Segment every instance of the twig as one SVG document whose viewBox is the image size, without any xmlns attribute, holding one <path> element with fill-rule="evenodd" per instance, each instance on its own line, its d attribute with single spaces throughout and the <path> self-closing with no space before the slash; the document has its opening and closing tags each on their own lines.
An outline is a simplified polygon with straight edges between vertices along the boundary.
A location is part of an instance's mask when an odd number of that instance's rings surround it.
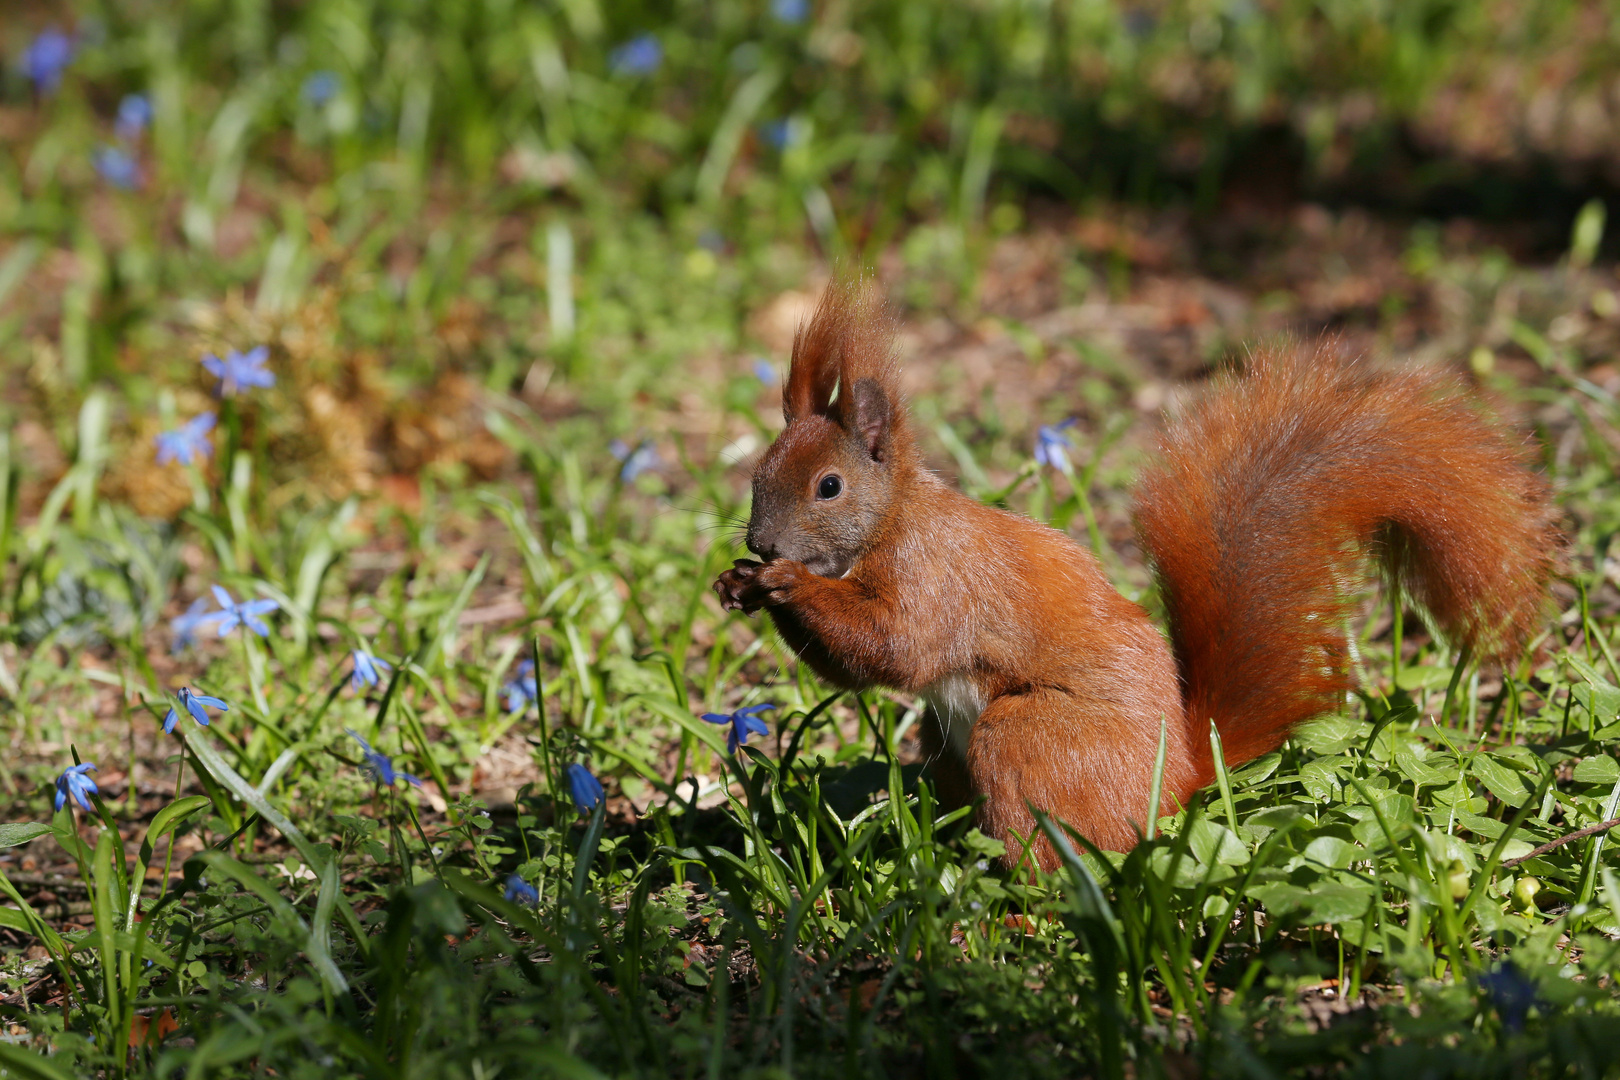
<svg viewBox="0 0 1620 1080">
<path fill-rule="evenodd" d="M 1588 826 L 1534 848 L 1524 855 L 1504 861 L 1500 864 L 1502 868 L 1507 869 L 1514 867 L 1530 859 L 1537 857 L 1566 844 L 1620 826 L 1620 817 Z"/>
</svg>

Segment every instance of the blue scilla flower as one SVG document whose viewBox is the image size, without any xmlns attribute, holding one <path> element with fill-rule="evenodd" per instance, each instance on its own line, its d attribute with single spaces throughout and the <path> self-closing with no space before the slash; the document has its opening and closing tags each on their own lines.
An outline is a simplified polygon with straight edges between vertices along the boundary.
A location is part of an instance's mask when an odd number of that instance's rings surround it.
<svg viewBox="0 0 1620 1080">
<path fill-rule="evenodd" d="M 345 729 L 348 734 L 359 743 L 363 751 L 363 767 L 378 783 L 392 788 L 400 779 L 420 788 L 422 781 L 414 775 L 395 769 L 390 758 L 386 755 L 376 750 L 362 737 L 351 729 Z"/>
<path fill-rule="evenodd" d="M 352 651 L 353 669 L 350 681 L 353 689 L 358 692 L 364 687 L 369 688 L 377 686 L 382 678 L 382 672 L 391 671 L 392 665 L 360 648 Z"/>
<path fill-rule="evenodd" d="M 110 185 L 120 190 L 129 191 L 137 189 L 141 183 L 140 169 L 134 157 L 121 147 L 111 146 L 102 146 L 95 151 L 92 161 L 96 172 Z"/>
<path fill-rule="evenodd" d="M 1045 425 L 1040 428 L 1037 435 L 1034 451 L 1034 457 L 1037 463 L 1065 470 L 1069 467 L 1066 449 L 1074 447 L 1072 441 L 1064 434 L 1065 430 L 1076 425 L 1077 419 L 1072 417 L 1054 425 Z"/>
<path fill-rule="evenodd" d="M 1498 1012 L 1508 1030 L 1515 1033 L 1522 1030 L 1530 1008 L 1538 1002 L 1535 984 L 1512 961 L 1506 961 L 1491 971 L 1479 975 L 1477 981 Z"/>
<path fill-rule="evenodd" d="M 515 712 L 537 701 L 539 690 L 533 661 L 526 659 L 516 665 L 511 676 L 502 687 L 508 711 Z"/>
<path fill-rule="evenodd" d="M 208 613 L 207 608 L 207 598 L 200 597 L 195 599 L 186 612 L 170 622 L 171 630 L 174 635 L 173 652 L 178 653 L 186 648 L 194 646 L 196 642 L 196 636 L 202 625 L 217 617 L 217 613 Z"/>
<path fill-rule="evenodd" d="M 809 16 L 810 6 L 807 0 L 771 0 L 771 11 L 773 16 L 784 23 L 797 24 L 804 22 Z"/>
<path fill-rule="evenodd" d="M 73 40 L 66 34 L 53 26 L 39 33 L 28 46 L 23 57 L 23 70 L 40 94 L 48 94 L 54 92 L 60 84 L 63 72 L 72 60 L 75 50 Z"/>
<path fill-rule="evenodd" d="M 727 736 L 727 745 L 728 753 L 735 754 L 739 746 L 746 744 L 750 734 L 767 735 L 769 729 L 757 715 L 763 711 L 776 709 L 776 705 L 769 703 L 760 703 L 728 714 L 710 713 L 702 714 L 702 718 L 710 723 L 721 724 L 728 724 L 732 727 Z"/>
<path fill-rule="evenodd" d="M 621 481 L 628 483 L 643 473 L 656 469 L 661 465 L 661 460 L 651 440 L 645 440 L 632 449 L 623 440 L 614 440 L 610 445 L 610 451 L 616 459 L 622 463 L 620 474 Z"/>
<path fill-rule="evenodd" d="M 611 52 L 609 59 L 610 67 L 614 74 L 621 75 L 639 76 L 652 74 L 661 66 L 663 55 L 662 45 L 653 34 L 642 34 L 620 45 Z"/>
<path fill-rule="evenodd" d="M 796 116 L 764 122 L 759 128 L 760 136 L 774 149 L 781 152 L 802 144 L 808 139 L 811 129 L 809 122 Z"/>
<path fill-rule="evenodd" d="M 592 775 L 584 765 L 576 762 L 568 765 L 565 770 L 565 777 L 568 784 L 571 797 L 580 813 L 590 812 L 604 797 L 605 791 L 599 780 Z"/>
<path fill-rule="evenodd" d="M 211 457 L 212 445 L 206 435 L 216 424 L 216 415 L 205 411 L 174 430 L 161 433 L 155 437 L 157 463 L 164 464 L 176 461 L 188 466 L 198 459 Z"/>
<path fill-rule="evenodd" d="M 88 796 L 99 791 L 95 781 L 86 773 L 97 770 L 97 766 L 92 762 L 86 762 L 65 769 L 55 782 L 56 792 L 54 802 L 55 810 L 60 811 L 70 797 L 85 811 L 94 812 Z"/>
<path fill-rule="evenodd" d="M 507 901 L 529 906 L 536 906 L 539 902 L 539 894 L 535 887 L 514 872 L 507 880 L 504 892 L 504 897 Z"/>
<path fill-rule="evenodd" d="M 259 636 L 268 638 L 270 632 L 268 626 L 259 616 L 279 609 L 279 603 L 272 599 L 249 600 L 238 604 L 222 586 L 215 585 L 210 588 L 222 610 L 214 615 L 220 622 L 217 637 L 225 637 L 239 625 L 244 625 L 251 631 Z"/>
<path fill-rule="evenodd" d="M 305 102 L 314 107 L 319 108 L 333 99 L 340 88 L 339 77 L 333 72 L 326 69 L 309 74 L 302 86 L 301 95 Z"/>
<path fill-rule="evenodd" d="M 229 711 L 229 705 L 224 701 L 216 697 L 196 693 L 188 687 L 183 687 L 176 693 L 180 704 L 195 720 L 200 726 L 209 726 L 210 719 L 204 706 Z M 166 714 L 163 724 L 163 734 L 171 734 L 179 720 L 179 711 L 172 706 Z"/>
<path fill-rule="evenodd" d="M 127 142 L 132 142 L 139 138 L 150 124 L 153 116 L 152 106 L 147 98 L 140 94 L 127 94 L 121 100 L 118 108 L 115 130 L 119 138 Z"/>
<path fill-rule="evenodd" d="M 234 396 L 243 387 L 268 387 L 275 384 L 275 375 L 264 367 L 269 354 L 268 346 L 260 345 L 244 353 L 229 349 L 223 361 L 212 353 L 205 355 L 201 362 L 206 370 L 220 380 L 217 392 L 222 396 Z"/>
<path fill-rule="evenodd" d="M 773 364 L 768 360 L 762 357 L 755 357 L 752 362 L 752 369 L 755 376 L 763 385 L 768 386 L 773 385 L 777 380 L 777 372 Z"/>
<path fill-rule="evenodd" d="M 786 149 L 794 143 L 794 127 L 790 121 L 785 119 L 778 119 L 762 123 L 759 129 L 761 137 L 773 148 L 779 151 Z"/>
</svg>

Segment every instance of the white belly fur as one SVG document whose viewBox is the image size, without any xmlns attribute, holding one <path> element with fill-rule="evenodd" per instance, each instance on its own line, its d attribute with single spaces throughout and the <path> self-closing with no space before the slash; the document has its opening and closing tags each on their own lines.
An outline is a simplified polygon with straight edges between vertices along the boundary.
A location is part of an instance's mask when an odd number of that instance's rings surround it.
<svg viewBox="0 0 1620 1080">
<path fill-rule="evenodd" d="M 965 761 L 971 729 L 985 707 L 985 700 L 975 683 L 965 674 L 955 673 L 938 679 L 923 689 L 921 695 L 932 706 L 944 736 L 946 745 L 961 759 Z"/>
</svg>

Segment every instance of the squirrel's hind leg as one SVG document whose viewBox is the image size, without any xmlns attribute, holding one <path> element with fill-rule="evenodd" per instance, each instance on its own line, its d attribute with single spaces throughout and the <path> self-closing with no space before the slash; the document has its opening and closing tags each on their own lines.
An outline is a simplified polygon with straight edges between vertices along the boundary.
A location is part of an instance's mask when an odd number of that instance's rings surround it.
<svg viewBox="0 0 1620 1080">
<path fill-rule="evenodd" d="M 1033 840 L 1033 860 L 1046 870 L 1055 869 L 1059 859 L 1036 825 L 1031 805 L 1074 828 L 1099 848 L 1126 852 L 1137 843 L 1148 811 L 1160 726 L 1109 713 L 1105 703 L 1083 703 L 1071 692 L 1040 688 L 994 698 L 984 708 L 970 735 L 965 765 L 974 792 L 986 796 L 978 814 L 981 828 L 1007 845 L 1006 865 L 1015 866 L 1024 852 L 1020 837 Z M 1193 787 L 1184 723 L 1179 715 L 1168 719 L 1167 765 L 1160 813 L 1170 812 Z"/>
</svg>

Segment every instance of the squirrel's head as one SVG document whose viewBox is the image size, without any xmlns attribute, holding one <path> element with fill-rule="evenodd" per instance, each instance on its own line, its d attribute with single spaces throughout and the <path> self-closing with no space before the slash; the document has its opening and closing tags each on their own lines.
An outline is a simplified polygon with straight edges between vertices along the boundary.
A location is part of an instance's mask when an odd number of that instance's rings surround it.
<svg viewBox="0 0 1620 1080">
<path fill-rule="evenodd" d="M 876 539 L 893 506 L 897 490 L 916 466 L 893 354 L 893 328 L 876 287 L 857 279 L 831 285 L 809 322 L 800 327 L 795 337 L 791 367 L 782 398 L 786 427 L 759 462 L 753 477 L 753 508 L 746 539 L 749 549 L 766 561 L 779 558 L 801 562 L 816 575 L 842 577 Z"/>
</svg>

